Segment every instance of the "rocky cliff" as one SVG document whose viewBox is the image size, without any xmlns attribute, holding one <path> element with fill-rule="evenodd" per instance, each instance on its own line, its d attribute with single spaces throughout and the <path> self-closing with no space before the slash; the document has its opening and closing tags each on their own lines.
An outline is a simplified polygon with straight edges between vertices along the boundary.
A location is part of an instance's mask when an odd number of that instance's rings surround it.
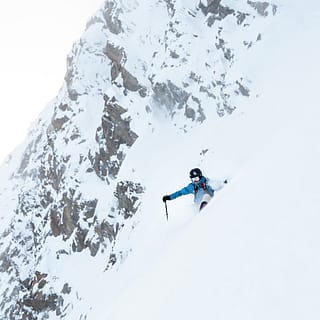
<svg viewBox="0 0 320 320">
<path fill-rule="evenodd" d="M 3 168 L 9 178 L 1 182 L 1 213 L 2 219 L 0 245 L 1 298 L 0 307 L 0 319 L 69 319 L 70 310 L 75 310 L 81 302 L 82 292 L 74 288 L 67 277 L 62 277 L 65 260 L 83 252 L 92 262 L 96 258 L 103 262 L 105 272 L 124 259 L 126 253 L 117 249 L 116 243 L 121 230 L 126 226 L 133 229 L 144 197 L 148 191 L 131 163 L 126 160 L 138 141 L 154 132 L 162 121 L 171 123 L 179 133 L 195 130 L 205 121 L 215 122 L 237 110 L 239 101 L 251 96 L 251 81 L 242 65 L 251 48 L 263 40 L 264 28 L 277 11 L 277 6 L 267 2 L 222 0 L 182 1 L 167 0 L 155 1 L 117 1 L 107 0 L 87 24 L 84 34 L 74 45 L 67 59 L 67 71 L 60 91 L 35 122 L 22 148 L 12 155 Z M 90 319 L 90 308 L 78 312 L 78 319 Z M 120 174 L 124 164 L 128 174 Z M 157 152 L 156 146 L 145 152 Z M 131 248 L 128 241 L 127 252 Z"/>
</svg>

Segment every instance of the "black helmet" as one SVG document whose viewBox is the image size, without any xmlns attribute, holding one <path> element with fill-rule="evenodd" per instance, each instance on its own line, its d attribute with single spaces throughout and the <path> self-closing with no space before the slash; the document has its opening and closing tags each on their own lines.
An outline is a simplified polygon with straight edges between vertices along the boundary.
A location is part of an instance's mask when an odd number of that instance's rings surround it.
<svg viewBox="0 0 320 320">
<path fill-rule="evenodd" d="M 195 168 L 191 170 L 189 174 L 189 175 L 191 179 L 197 177 L 201 178 L 202 177 L 202 173 L 200 169 L 199 168 Z"/>
</svg>

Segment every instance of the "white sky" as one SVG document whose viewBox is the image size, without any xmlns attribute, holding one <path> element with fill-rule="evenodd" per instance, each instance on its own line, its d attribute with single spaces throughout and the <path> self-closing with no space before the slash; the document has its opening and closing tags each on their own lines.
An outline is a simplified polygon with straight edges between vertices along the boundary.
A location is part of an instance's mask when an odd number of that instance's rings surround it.
<svg viewBox="0 0 320 320">
<path fill-rule="evenodd" d="M 49 101 L 55 97 L 62 83 L 66 70 L 66 57 L 72 46 L 73 42 L 79 38 L 84 30 L 87 21 L 103 2 L 103 0 L 15 0 L 13 1 L 0 1 L 0 164 L 5 158 L 26 136 L 29 127 Z"/>
</svg>

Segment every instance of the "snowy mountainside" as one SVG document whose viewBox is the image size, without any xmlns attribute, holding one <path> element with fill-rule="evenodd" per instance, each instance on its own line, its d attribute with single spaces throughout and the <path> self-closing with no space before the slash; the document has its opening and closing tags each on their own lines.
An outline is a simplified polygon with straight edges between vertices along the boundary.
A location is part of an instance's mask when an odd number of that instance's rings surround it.
<svg viewBox="0 0 320 320">
<path fill-rule="evenodd" d="M 67 59 L 67 72 L 61 89 L 57 96 L 45 109 L 34 124 L 26 140 L 1 168 L 1 248 L 0 265 L 1 319 L 36 319 L 40 318 L 97 319 L 92 315 L 107 304 L 111 309 L 112 302 L 122 289 L 128 276 L 121 277 L 116 273 L 131 255 L 131 240 L 138 225 L 161 223 L 163 217 L 156 216 L 153 223 L 148 216 L 154 212 L 153 206 L 161 197 L 160 186 L 170 189 L 177 188 L 173 176 L 184 176 L 191 166 L 200 165 L 209 172 L 214 167 L 220 178 L 234 173 L 249 157 L 252 144 L 243 149 L 234 132 L 236 123 L 241 131 L 248 126 L 247 113 L 257 114 L 253 107 L 260 89 L 253 81 L 250 63 L 263 64 L 261 55 L 255 56 L 253 50 L 263 44 L 265 32 L 277 15 L 277 5 L 265 2 L 212 1 L 106 1 L 89 21 L 82 37 L 74 45 Z M 238 137 L 250 140 L 249 130 Z M 258 117 L 251 116 L 253 121 L 263 120 L 262 114 Z M 235 148 L 228 154 L 227 143 Z"/>
<path fill-rule="evenodd" d="M 216 153 L 202 161 L 207 173 L 224 171 L 231 168 L 236 172 L 228 185 L 218 193 L 202 214 L 196 215 L 194 210 L 187 205 L 187 199 L 169 202 L 170 221 L 168 225 L 160 218 L 162 209 L 155 210 L 159 214 L 146 217 L 132 239 L 134 250 L 121 270 L 121 276 L 136 272 L 111 307 L 110 316 L 106 319 L 119 320 L 130 318 L 137 319 L 250 319 L 318 319 L 320 315 L 319 300 L 319 221 L 320 199 L 318 191 L 320 151 L 319 141 L 319 113 L 317 90 L 320 67 L 319 61 L 320 47 L 318 41 L 320 6 L 316 1 L 310 2 L 308 10 L 303 3 L 288 1 L 268 30 L 268 35 L 261 46 L 254 49 L 254 55 L 267 58 L 263 66 L 259 65 L 259 59 L 252 61 L 255 74 L 253 85 L 260 89 L 261 95 L 259 99 L 248 101 L 246 105 L 250 110 L 224 119 L 218 135 L 210 138 L 204 143 Z M 169 178 L 177 171 L 179 176 L 186 172 L 186 167 L 173 158 L 173 169 L 166 165 L 167 175 L 163 173 L 156 183 L 165 186 L 166 190 L 176 190 L 178 182 Z M 200 159 L 198 154 L 181 147 L 179 151 L 192 162 Z M 188 133 L 184 141 L 196 150 L 199 136 Z M 206 122 L 199 129 L 210 133 L 210 123 Z M 151 209 L 153 204 L 143 204 Z M 94 314 L 98 318 L 103 311 Z M 184 138 L 175 140 L 180 144 Z"/>
</svg>

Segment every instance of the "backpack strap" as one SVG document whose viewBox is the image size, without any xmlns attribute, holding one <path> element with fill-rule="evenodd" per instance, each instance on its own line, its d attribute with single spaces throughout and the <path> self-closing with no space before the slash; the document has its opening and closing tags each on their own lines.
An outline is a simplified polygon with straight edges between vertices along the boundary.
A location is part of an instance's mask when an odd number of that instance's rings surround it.
<svg viewBox="0 0 320 320">
<path fill-rule="evenodd" d="M 194 184 L 194 191 L 197 192 L 201 186 L 204 190 L 207 190 L 207 186 L 206 182 L 207 184 L 207 180 L 205 177 L 204 180 L 200 185 Z"/>
</svg>

